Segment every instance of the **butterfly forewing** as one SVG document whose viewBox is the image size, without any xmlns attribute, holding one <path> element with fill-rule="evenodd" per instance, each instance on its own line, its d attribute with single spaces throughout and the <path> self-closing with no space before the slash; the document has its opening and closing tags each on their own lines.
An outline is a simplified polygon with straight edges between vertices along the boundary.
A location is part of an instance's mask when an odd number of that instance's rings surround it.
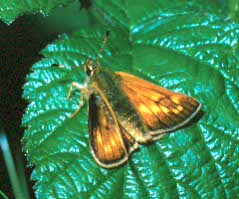
<svg viewBox="0 0 239 199">
<path fill-rule="evenodd" d="M 94 154 L 96 160 L 102 167 L 108 168 L 115 167 L 122 164 L 127 161 L 129 156 L 131 152 L 137 148 L 137 144 L 135 141 L 127 132 L 123 127 L 118 125 L 118 121 L 115 121 L 114 118 L 110 112 L 106 104 L 99 94 L 95 93 L 90 96 L 89 103 L 89 121 L 88 123 L 89 127 L 90 141 L 92 150 Z"/>
<path fill-rule="evenodd" d="M 151 135 L 156 136 L 152 139 L 155 140 L 162 137 L 156 135 L 175 130 L 180 127 L 184 125 L 188 122 L 197 114 L 201 107 L 201 104 L 195 99 L 185 95 L 176 93 L 170 91 L 139 78 L 127 73 L 121 72 L 115 73 L 121 77 L 120 86 L 142 119 L 143 123 L 148 129 Z"/>
</svg>

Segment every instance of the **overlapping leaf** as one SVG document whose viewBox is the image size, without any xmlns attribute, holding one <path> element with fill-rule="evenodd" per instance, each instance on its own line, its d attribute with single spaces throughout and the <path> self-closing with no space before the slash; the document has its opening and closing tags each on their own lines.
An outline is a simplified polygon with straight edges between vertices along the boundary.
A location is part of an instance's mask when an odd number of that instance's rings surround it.
<svg viewBox="0 0 239 199">
<path fill-rule="evenodd" d="M 0 3 L 1 12 L 0 13 L 0 19 L 6 23 L 10 23 L 15 20 L 14 19 L 18 17 L 19 15 L 32 13 L 37 12 L 41 12 L 45 14 L 49 14 L 54 8 L 64 5 L 66 5 L 74 0 L 49 1 L 47 0 L 24 0 L 18 1 L 20 0 L 2 0 Z"/>
</svg>

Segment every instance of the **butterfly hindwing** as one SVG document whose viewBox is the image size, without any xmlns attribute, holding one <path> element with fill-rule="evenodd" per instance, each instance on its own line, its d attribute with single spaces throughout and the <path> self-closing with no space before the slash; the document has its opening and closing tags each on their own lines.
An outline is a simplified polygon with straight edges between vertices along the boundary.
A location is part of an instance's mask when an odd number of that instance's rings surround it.
<svg viewBox="0 0 239 199">
<path fill-rule="evenodd" d="M 130 154 L 133 151 L 137 148 L 137 144 L 133 138 L 127 132 L 123 127 L 119 125 L 112 115 L 112 114 L 104 101 L 99 94 L 95 93 L 90 95 L 89 104 L 89 123 L 88 121 L 91 147 L 94 155 L 95 160 L 103 167 L 108 168 L 115 167 L 122 164 L 127 161 Z"/>
<path fill-rule="evenodd" d="M 201 104 L 195 99 L 186 95 L 181 94 L 173 92 L 156 85 L 137 77 L 127 73 L 121 72 L 115 73 L 121 77 L 120 86 L 140 116 L 144 124 L 150 133 L 150 134 L 154 136 L 153 141 L 161 138 L 160 134 L 163 134 L 175 130 L 189 122 L 198 112 L 201 108 Z"/>
</svg>

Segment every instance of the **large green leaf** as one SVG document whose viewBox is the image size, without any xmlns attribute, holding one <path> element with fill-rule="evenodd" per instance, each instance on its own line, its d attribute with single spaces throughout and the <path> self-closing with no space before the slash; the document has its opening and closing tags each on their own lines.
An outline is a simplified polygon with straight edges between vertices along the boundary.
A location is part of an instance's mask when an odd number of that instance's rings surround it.
<svg viewBox="0 0 239 199">
<path fill-rule="evenodd" d="M 23 139 L 29 159 L 31 165 L 35 165 L 33 179 L 37 180 L 36 191 L 38 198 L 168 198 L 236 198 L 239 190 L 238 175 L 239 160 L 238 156 L 239 96 L 238 38 L 239 28 L 238 24 L 228 21 L 213 5 L 197 4 L 193 1 L 186 3 L 179 1 L 163 1 L 153 2 L 149 1 L 125 2 L 112 1 L 106 2 L 102 0 L 96 2 L 90 12 L 95 15 L 102 25 L 86 28 L 69 36 L 64 35 L 55 43 L 46 48 L 42 53 L 46 58 L 33 66 L 33 72 L 27 78 L 24 95 L 30 102 L 22 123 L 28 128 Z M 76 91 L 71 100 L 66 99 L 72 80 L 84 84 L 85 76 L 82 66 L 86 59 L 90 57 L 96 59 L 102 44 L 106 31 L 110 29 L 110 36 L 104 49 L 100 63 L 111 70 L 128 72 L 177 92 L 181 92 L 197 98 L 203 105 L 204 117 L 196 124 L 166 136 L 161 140 L 148 146 L 142 146 L 139 151 L 134 153 L 128 163 L 121 167 L 113 169 L 103 169 L 95 162 L 90 150 L 87 129 L 87 104 L 77 116 L 72 119 L 68 118 L 78 107 L 80 100 L 80 93 Z M 66 67 L 56 67 L 55 64 L 63 65 Z"/>
</svg>

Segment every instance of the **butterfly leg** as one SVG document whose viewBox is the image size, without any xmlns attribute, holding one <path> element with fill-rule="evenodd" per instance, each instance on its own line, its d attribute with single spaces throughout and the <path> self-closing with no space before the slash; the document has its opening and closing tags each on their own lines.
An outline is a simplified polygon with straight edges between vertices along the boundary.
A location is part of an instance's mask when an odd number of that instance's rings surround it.
<svg viewBox="0 0 239 199">
<path fill-rule="evenodd" d="M 80 110 L 82 107 L 84 103 L 84 97 L 88 92 L 89 94 L 89 92 L 85 85 L 80 84 L 76 82 L 72 82 L 67 98 L 68 101 L 71 98 L 73 90 L 73 87 L 75 87 L 79 90 L 81 91 L 81 98 L 79 106 L 75 113 L 70 116 L 70 118 L 72 118 L 80 112 Z"/>
</svg>

